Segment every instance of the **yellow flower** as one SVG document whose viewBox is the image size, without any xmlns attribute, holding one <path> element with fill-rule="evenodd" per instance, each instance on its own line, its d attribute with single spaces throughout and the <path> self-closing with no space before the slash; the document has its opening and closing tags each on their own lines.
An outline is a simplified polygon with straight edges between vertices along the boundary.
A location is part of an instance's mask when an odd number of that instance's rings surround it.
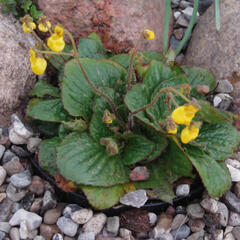
<svg viewBox="0 0 240 240">
<path fill-rule="evenodd" d="M 192 140 L 196 139 L 198 137 L 199 133 L 199 127 L 198 127 L 194 125 L 189 125 L 191 126 L 188 126 L 182 130 L 181 135 L 181 141 L 185 144 L 189 143 Z"/>
<path fill-rule="evenodd" d="M 48 47 L 53 51 L 55 52 L 59 52 L 63 50 L 65 46 L 64 35 L 64 31 L 62 27 L 58 25 L 54 27 L 54 33 L 48 38 L 47 43 Z"/>
<path fill-rule="evenodd" d="M 104 113 L 103 118 L 103 122 L 107 124 L 112 124 L 113 120 L 115 120 L 115 118 L 114 114 L 112 114 L 107 110 L 105 110 Z"/>
<path fill-rule="evenodd" d="M 32 32 L 33 32 L 34 29 L 36 29 L 36 24 L 33 22 L 27 22 L 29 23 L 23 22 L 22 27 L 23 31 L 28 34 Z"/>
<path fill-rule="evenodd" d="M 39 23 L 38 28 L 40 31 L 44 32 L 48 32 L 51 27 L 51 25 L 50 21 L 46 21 L 45 23 Z"/>
<path fill-rule="evenodd" d="M 40 75 L 44 73 L 46 69 L 47 65 L 47 63 L 45 59 L 40 57 L 36 57 L 36 52 L 32 49 L 31 48 L 29 52 L 30 56 L 30 60 L 31 68 L 34 74 L 35 73 L 36 75 Z"/>
<path fill-rule="evenodd" d="M 195 115 L 199 110 L 200 109 L 193 105 L 185 105 L 177 108 L 173 111 L 171 116 L 174 122 L 178 124 L 184 124 L 188 126 L 191 122 Z"/>
<path fill-rule="evenodd" d="M 154 32 L 148 29 L 145 29 L 143 33 L 144 39 L 149 40 L 151 40 L 155 38 L 155 36 Z"/>
</svg>

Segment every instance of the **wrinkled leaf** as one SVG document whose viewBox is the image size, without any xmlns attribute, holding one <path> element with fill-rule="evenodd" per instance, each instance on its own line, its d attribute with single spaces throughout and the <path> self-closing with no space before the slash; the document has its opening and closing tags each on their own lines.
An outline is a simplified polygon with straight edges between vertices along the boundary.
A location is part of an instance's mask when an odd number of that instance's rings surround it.
<svg viewBox="0 0 240 240">
<path fill-rule="evenodd" d="M 140 135 L 128 135 L 130 136 L 126 136 L 126 141 L 123 153 L 122 154 L 122 160 L 125 165 L 128 165 L 133 164 L 142 160 L 146 158 L 153 150 L 155 145 L 154 144 L 154 143 L 144 137 Z"/>
<path fill-rule="evenodd" d="M 214 198 L 217 197 L 221 197 L 231 186 L 231 179 L 230 174 L 224 162 L 215 161 L 213 158 L 205 153 L 200 149 L 196 147 L 192 147 L 188 146 L 188 148 L 186 152 L 189 158 L 194 166 L 198 172 L 210 196 Z"/>
<path fill-rule="evenodd" d="M 49 173 L 49 174 L 53 176 L 57 173 L 59 172 L 57 168 L 56 161 L 56 149 L 58 145 L 59 145 L 61 141 L 58 137 L 55 137 L 53 138 L 41 141 L 40 145 L 38 159 L 39 157 L 39 164 L 41 168 Z"/>
<path fill-rule="evenodd" d="M 62 122 L 62 123 L 66 129 L 77 132 L 81 133 L 82 132 L 86 130 L 87 128 L 87 126 L 86 121 L 85 121 L 81 119 L 75 119 L 77 120 L 72 120 L 68 122 Z"/>
<path fill-rule="evenodd" d="M 129 178 L 129 170 L 122 164 L 121 159 L 119 155 L 109 156 L 106 151 L 104 146 L 102 146 L 94 141 L 87 133 L 72 133 L 65 138 L 60 145 L 57 150 L 57 164 L 61 175 L 66 178 L 78 184 L 90 185 L 97 186 L 110 186 L 127 182 Z"/>
<path fill-rule="evenodd" d="M 237 149 L 238 143 L 239 145 L 239 140 L 240 140 L 238 131 L 229 123 L 224 123 L 208 124 L 206 123 L 201 127 L 199 135 L 195 141 L 197 143 L 203 146 L 204 147 L 203 149 L 208 152 L 213 159 L 219 160 L 223 160 L 233 154 L 233 150 Z"/>
<path fill-rule="evenodd" d="M 44 97 L 46 95 L 54 97 L 60 97 L 60 90 L 56 87 L 55 87 L 43 80 L 40 80 L 35 84 L 34 88 L 30 91 L 30 96 Z"/>
<path fill-rule="evenodd" d="M 27 115 L 32 118 L 44 121 L 55 122 L 69 121 L 70 117 L 63 107 L 60 99 L 54 99 L 46 100 L 35 98 L 29 102 L 27 109 Z"/>
<path fill-rule="evenodd" d="M 76 116 L 81 116 L 88 120 L 90 120 L 92 112 L 92 106 L 95 94 L 92 89 L 88 84 L 81 71 L 80 68 L 75 60 L 68 62 L 65 67 L 65 71 L 62 86 L 62 98 L 63 104 L 65 108 L 71 115 Z M 119 81 L 126 81 L 123 69 L 120 67 L 118 68 L 109 61 L 104 61 L 93 59 L 81 59 L 81 62 L 86 73 L 88 77 L 92 84 L 96 87 L 108 87 L 113 88 L 119 85 Z"/>
</svg>

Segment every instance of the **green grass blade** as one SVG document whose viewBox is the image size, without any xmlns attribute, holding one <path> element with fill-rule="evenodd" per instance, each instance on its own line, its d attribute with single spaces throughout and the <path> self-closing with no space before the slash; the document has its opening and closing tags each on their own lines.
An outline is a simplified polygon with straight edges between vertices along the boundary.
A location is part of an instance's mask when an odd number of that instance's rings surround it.
<svg viewBox="0 0 240 240">
<path fill-rule="evenodd" d="M 219 0 L 215 0 L 215 9 L 216 23 L 216 28 L 219 32 L 221 26 L 220 21 L 220 11 Z"/>
<path fill-rule="evenodd" d="M 184 46 L 188 39 L 191 34 L 191 33 L 196 21 L 198 8 L 199 4 L 199 0 L 195 0 L 194 3 L 194 8 L 192 17 L 188 27 L 183 38 L 179 44 L 178 47 L 176 51 L 176 57 L 179 54 Z"/>
<path fill-rule="evenodd" d="M 171 0 L 166 0 L 165 10 L 164 21 L 163 39 L 163 53 L 166 54 L 168 46 L 168 40 L 169 24 L 170 20 L 171 6 Z"/>
</svg>

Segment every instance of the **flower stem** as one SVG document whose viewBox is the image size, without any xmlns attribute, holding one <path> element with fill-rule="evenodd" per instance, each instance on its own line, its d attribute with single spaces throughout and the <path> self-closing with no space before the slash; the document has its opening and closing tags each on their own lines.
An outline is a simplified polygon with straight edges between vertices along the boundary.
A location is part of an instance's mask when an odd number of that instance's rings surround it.
<svg viewBox="0 0 240 240">
<path fill-rule="evenodd" d="M 84 69 L 79 57 L 78 52 L 75 41 L 74 40 L 72 35 L 69 31 L 64 29 L 64 31 L 66 34 L 70 39 L 73 47 L 73 51 L 74 57 L 75 57 L 77 61 L 81 71 L 85 79 L 89 85 L 93 90 L 96 94 L 104 98 L 108 102 L 112 109 L 120 125 L 125 128 L 125 124 L 122 119 L 113 103 L 110 98 L 97 89 L 92 83 L 89 79 Z"/>
<path fill-rule="evenodd" d="M 137 42 L 135 46 L 130 53 L 130 59 L 128 73 L 128 90 L 130 90 L 131 80 L 132 75 L 133 61 L 134 55 L 135 55 L 138 48 L 143 38 L 143 33 L 142 31 Z"/>
<path fill-rule="evenodd" d="M 149 104 L 138 109 L 133 112 L 129 115 L 128 119 L 131 119 L 132 117 L 133 116 L 140 112 L 145 110 L 149 108 L 156 103 L 159 98 L 160 97 L 162 93 L 171 91 L 178 95 L 187 102 L 190 103 L 191 103 L 191 100 L 190 100 L 181 93 L 176 90 L 176 88 L 180 88 L 185 87 L 186 84 L 181 84 L 183 85 L 179 85 L 174 87 L 167 87 L 160 90 L 159 91 L 153 99 Z"/>
<path fill-rule="evenodd" d="M 43 54 L 59 55 L 70 56 L 74 57 L 73 56 L 73 54 L 71 53 L 57 52 L 50 51 L 46 51 L 36 50 L 36 52 Z"/>
</svg>

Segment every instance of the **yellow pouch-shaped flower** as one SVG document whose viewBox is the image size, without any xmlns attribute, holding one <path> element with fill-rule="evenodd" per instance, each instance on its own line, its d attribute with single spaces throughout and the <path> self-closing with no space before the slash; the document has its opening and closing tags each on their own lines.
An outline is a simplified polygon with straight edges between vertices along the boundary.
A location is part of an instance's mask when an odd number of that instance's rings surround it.
<svg viewBox="0 0 240 240">
<path fill-rule="evenodd" d="M 36 52 L 32 49 L 31 48 L 29 52 L 30 56 L 30 60 L 31 68 L 34 74 L 35 73 L 36 75 L 40 75 L 44 73 L 46 69 L 47 65 L 47 61 L 43 58 L 39 57 L 36 57 Z"/>
<path fill-rule="evenodd" d="M 199 128 L 197 126 L 191 125 L 192 126 L 188 126 L 182 130 L 181 135 L 181 139 L 182 143 L 186 144 L 193 140 L 197 138 L 199 134 Z"/>
<path fill-rule="evenodd" d="M 171 116 L 174 122 L 178 124 L 184 124 L 188 126 L 191 122 L 195 115 L 198 111 L 199 110 L 196 106 L 192 105 L 185 105 L 177 108 L 173 111 Z"/>
<path fill-rule="evenodd" d="M 22 24 L 22 28 L 24 32 L 25 33 L 29 34 L 29 33 L 33 32 L 34 29 L 36 29 L 36 24 L 33 22 L 25 23 L 25 22 Z"/>
<path fill-rule="evenodd" d="M 155 36 L 154 32 L 148 29 L 146 29 L 146 31 L 145 29 L 143 33 L 144 39 L 149 40 L 151 40 L 155 38 Z"/>
<path fill-rule="evenodd" d="M 53 51 L 55 52 L 59 52 L 63 50 L 65 46 L 64 35 L 64 30 L 61 26 L 57 25 L 58 26 L 55 26 L 54 30 L 54 34 L 48 38 L 47 43 L 48 47 Z"/>
<path fill-rule="evenodd" d="M 176 125 L 172 126 L 169 126 L 168 129 L 168 133 L 171 134 L 176 134 L 178 129 Z"/>
<path fill-rule="evenodd" d="M 41 23 L 40 24 L 39 22 L 38 29 L 43 32 L 48 32 L 51 27 L 51 25 L 50 21 L 46 21 L 45 24 Z"/>
</svg>

